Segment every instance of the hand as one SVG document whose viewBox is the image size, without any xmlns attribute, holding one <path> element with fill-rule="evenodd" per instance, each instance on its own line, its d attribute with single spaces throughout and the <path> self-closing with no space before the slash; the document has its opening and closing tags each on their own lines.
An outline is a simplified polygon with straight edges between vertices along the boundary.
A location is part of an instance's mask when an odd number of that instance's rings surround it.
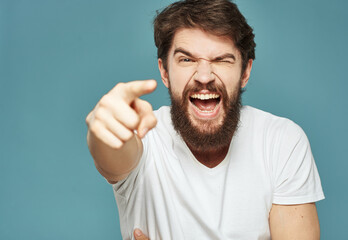
<svg viewBox="0 0 348 240">
<path fill-rule="evenodd" d="M 87 115 L 86 122 L 89 128 L 89 131 L 108 146 L 114 149 L 120 149 L 124 144 L 126 142 L 132 138 L 134 134 L 134 130 L 137 130 L 137 133 L 140 138 L 144 137 L 146 133 L 156 125 L 157 121 L 153 113 L 152 106 L 147 102 L 138 98 L 141 96 L 153 92 L 157 85 L 155 80 L 146 80 L 142 81 L 136 81 L 125 83 L 118 83 L 110 92 L 103 96 L 94 109 Z"/>
<path fill-rule="evenodd" d="M 151 240 L 145 235 L 144 235 L 140 229 L 135 229 L 133 233 L 135 238 L 135 240 Z"/>
</svg>

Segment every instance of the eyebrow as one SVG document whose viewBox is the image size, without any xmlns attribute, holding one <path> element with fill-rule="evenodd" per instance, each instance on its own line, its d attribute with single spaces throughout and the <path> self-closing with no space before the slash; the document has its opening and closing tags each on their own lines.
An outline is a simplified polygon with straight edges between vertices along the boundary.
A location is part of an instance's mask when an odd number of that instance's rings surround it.
<svg viewBox="0 0 348 240">
<path fill-rule="evenodd" d="M 233 59 L 235 62 L 236 58 L 235 55 L 230 53 L 225 53 L 227 54 L 224 54 L 215 58 L 214 60 L 220 60 L 224 59 L 229 58 Z"/>
<path fill-rule="evenodd" d="M 174 51 L 173 55 L 176 55 L 177 53 L 181 53 L 185 55 L 190 57 L 195 58 L 193 55 L 194 54 L 192 54 L 188 51 L 182 48 L 176 48 Z"/>
<path fill-rule="evenodd" d="M 196 58 L 198 58 L 193 55 L 193 54 L 188 51 L 180 47 L 175 49 L 173 55 L 176 55 L 177 53 L 181 53 L 189 57 Z M 228 58 L 230 58 L 234 60 L 236 60 L 236 58 L 234 54 L 230 53 L 226 53 L 222 55 L 217 57 L 211 61 L 218 60 L 220 60 Z"/>
</svg>

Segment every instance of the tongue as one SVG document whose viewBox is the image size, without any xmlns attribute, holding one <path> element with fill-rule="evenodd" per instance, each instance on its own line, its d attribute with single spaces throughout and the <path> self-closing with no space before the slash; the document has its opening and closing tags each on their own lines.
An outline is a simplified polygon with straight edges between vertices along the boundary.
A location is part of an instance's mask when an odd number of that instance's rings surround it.
<svg viewBox="0 0 348 240">
<path fill-rule="evenodd" d="M 216 106 L 218 101 L 215 99 L 202 100 L 198 99 L 194 99 L 193 98 L 192 103 L 201 110 L 204 111 L 212 111 L 215 107 Z"/>
</svg>

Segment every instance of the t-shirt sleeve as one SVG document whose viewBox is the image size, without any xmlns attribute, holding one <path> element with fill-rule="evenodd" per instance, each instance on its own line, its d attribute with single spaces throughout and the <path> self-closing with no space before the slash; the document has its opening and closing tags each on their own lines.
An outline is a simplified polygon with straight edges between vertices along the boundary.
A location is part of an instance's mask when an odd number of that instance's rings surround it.
<svg viewBox="0 0 348 240">
<path fill-rule="evenodd" d="M 275 145 L 276 153 L 273 160 L 274 178 L 274 182 L 273 203 L 286 205 L 287 204 L 301 204 L 319 201 L 325 198 L 322 188 L 320 179 L 307 136 L 301 128 L 293 122 L 289 121 L 281 133 L 279 139 L 278 144 Z"/>
<path fill-rule="evenodd" d="M 141 159 L 140 158 L 138 165 L 131 172 L 126 178 L 112 185 L 115 195 L 117 195 L 127 199 L 133 190 L 135 188 L 140 184 L 138 183 L 142 180 L 142 176 L 146 165 L 146 157 L 148 150 L 147 137 L 146 137 L 142 139 L 143 145 L 143 153 Z"/>
</svg>

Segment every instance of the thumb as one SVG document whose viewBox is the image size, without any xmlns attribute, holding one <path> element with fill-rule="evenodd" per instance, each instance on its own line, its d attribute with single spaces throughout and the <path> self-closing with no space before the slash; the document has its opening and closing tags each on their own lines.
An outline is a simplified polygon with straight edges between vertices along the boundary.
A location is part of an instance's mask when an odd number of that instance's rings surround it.
<svg viewBox="0 0 348 240">
<path fill-rule="evenodd" d="M 136 240 L 149 240 L 149 238 L 145 235 L 144 235 L 140 229 L 135 229 L 133 233 Z"/>
<path fill-rule="evenodd" d="M 140 118 L 140 122 L 137 129 L 138 135 L 141 138 L 145 136 L 147 132 L 156 126 L 157 122 L 157 120 L 153 112 L 153 110 L 151 104 L 144 100 L 140 99 L 136 99 L 133 104 L 134 110 L 138 113 Z"/>
</svg>

